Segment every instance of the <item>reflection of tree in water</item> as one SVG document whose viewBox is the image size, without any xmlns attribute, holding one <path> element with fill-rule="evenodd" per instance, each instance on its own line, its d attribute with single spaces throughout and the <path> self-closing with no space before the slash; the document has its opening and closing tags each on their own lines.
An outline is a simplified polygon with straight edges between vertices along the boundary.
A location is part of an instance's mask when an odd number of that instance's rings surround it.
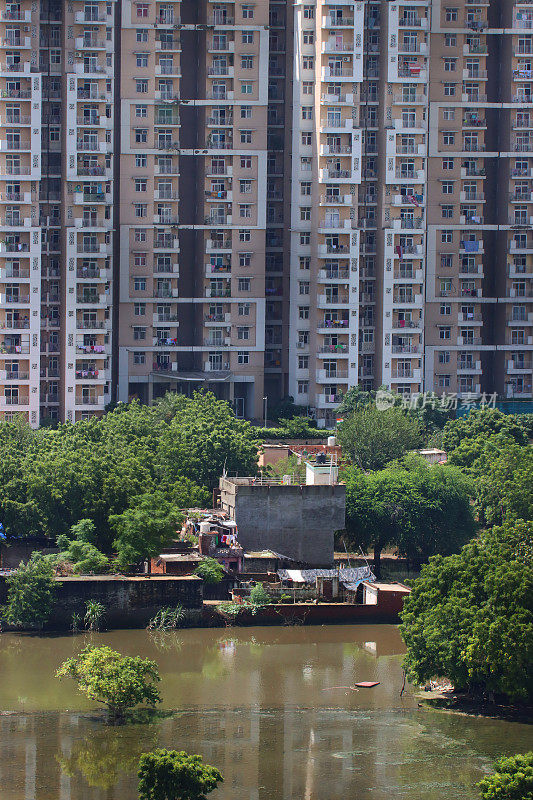
<svg viewBox="0 0 533 800">
<path fill-rule="evenodd" d="M 179 652 L 183 646 L 183 642 L 179 635 L 174 631 L 151 631 L 149 635 L 151 642 L 159 652 L 172 651 Z"/>
<path fill-rule="evenodd" d="M 108 727 L 84 739 L 75 742 L 70 755 L 57 754 L 57 759 L 63 772 L 72 777 L 81 774 L 90 787 L 108 789 L 116 785 L 122 773 L 136 773 L 140 755 L 157 747 L 157 729 L 145 728 L 140 732 L 139 726 L 129 726 L 123 729 Z"/>
</svg>

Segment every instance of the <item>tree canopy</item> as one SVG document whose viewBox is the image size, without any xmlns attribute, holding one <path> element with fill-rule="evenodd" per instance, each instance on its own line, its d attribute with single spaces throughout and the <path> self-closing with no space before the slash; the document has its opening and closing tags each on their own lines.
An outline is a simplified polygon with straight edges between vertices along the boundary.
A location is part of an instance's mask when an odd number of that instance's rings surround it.
<svg viewBox="0 0 533 800">
<path fill-rule="evenodd" d="M 509 757 L 500 758 L 494 765 L 495 772 L 478 783 L 481 793 L 482 800 L 533 800 L 533 751 L 523 754 L 519 754 Z"/>
<path fill-rule="evenodd" d="M 190 755 L 183 751 L 160 749 L 153 752 L 143 754 L 139 761 L 139 800 L 206 800 L 206 795 L 212 792 L 223 779 L 218 769 L 209 765 L 204 764 L 201 755 Z"/>
<path fill-rule="evenodd" d="M 39 534 L 55 538 L 60 534 L 79 540 L 70 535 L 71 526 L 88 519 L 94 526 L 96 536 L 89 542 L 105 554 L 112 552 L 114 540 L 125 542 L 135 551 L 133 530 L 137 521 L 127 512 L 149 504 L 147 498 L 163 499 L 171 517 L 183 508 L 206 505 L 222 471 L 255 474 L 257 467 L 257 445 L 255 429 L 248 423 L 237 419 L 228 404 L 207 393 L 197 393 L 191 398 L 170 394 L 151 407 L 137 403 L 121 404 L 101 418 L 34 430 L 17 420 L 0 424 L 0 446 L 3 458 L 0 462 L 0 519 L 9 538 Z"/>
<path fill-rule="evenodd" d="M 71 677 L 77 682 L 79 690 L 89 698 L 106 705 L 113 721 L 122 718 L 127 711 L 142 703 L 153 706 L 162 701 L 156 684 L 160 680 L 156 662 L 138 657 L 124 656 L 108 647 L 96 647 L 89 645 L 82 650 L 78 656 L 67 659 L 56 673 L 57 677 Z"/>
<path fill-rule="evenodd" d="M 429 466 L 419 458 L 409 457 L 404 462 L 390 464 L 387 468 L 366 474 L 353 466 L 342 473 L 346 484 L 346 536 L 351 546 L 374 549 L 374 568 L 378 576 L 380 571 L 380 556 L 383 549 L 392 547 L 415 563 L 420 564 L 436 553 L 454 553 L 475 533 L 474 520 L 470 504 L 471 482 L 456 467 L 435 465 Z"/>
<path fill-rule="evenodd" d="M 420 447 L 423 441 L 420 424 L 417 420 L 405 414 L 402 409 L 394 407 L 382 410 L 371 404 L 349 414 L 338 427 L 338 437 L 344 453 L 358 466 L 366 470 L 375 470 L 383 468 L 387 463 L 402 456 L 408 451 Z"/>
<path fill-rule="evenodd" d="M 533 522 L 518 521 L 487 530 L 463 547 L 460 553 L 446 557 L 439 555 L 433 557 L 422 571 L 404 605 L 401 631 L 407 647 L 406 666 L 408 677 L 421 684 L 435 676 L 447 676 L 458 690 L 498 693 L 512 699 L 531 700 L 533 696 L 533 676 L 530 668 L 533 658 Z"/>
</svg>

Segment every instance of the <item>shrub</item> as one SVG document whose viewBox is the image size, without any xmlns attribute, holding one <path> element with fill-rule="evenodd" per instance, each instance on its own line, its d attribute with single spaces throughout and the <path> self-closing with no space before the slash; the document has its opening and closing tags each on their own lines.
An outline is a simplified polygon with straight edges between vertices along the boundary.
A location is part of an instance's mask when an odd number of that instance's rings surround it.
<svg viewBox="0 0 533 800">
<path fill-rule="evenodd" d="M 202 757 L 198 755 L 190 755 L 183 751 L 160 749 L 150 753 L 146 753 L 141 756 L 139 763 L 139 800 L 205 800 L 205 796 L 214 790 L 223 779 L 219 770 L 209 765 L 204 765 Z"/>
<path fill-rule="evenodd" d="M 257 606 L 266 605 L 271 603 L 271 597 L 264 588 L 263 584 L 258 583 L 251 589 L 250 596 L 250 604 Z"/>
<path fill-rule="evenodd" d="M 501 758 L 494 764 L 495 772 L 477 784 L 481 791 L 482 800 L 533 800 L 533 751 L 524 754 L 520 754 L 507 758 Z"/>
<path fill-rule="evenodd" d="M 7 603 L 3 611 L 3 615 L 8 624 L 20 627 L 35 628 L 41 628 L 48 620 L 51 613 L 54 593 L 56 588 L 53 565 L 51 559 L 36 551 L 31 554 L 27 563 L 22 562 L 17 570 L 6 578 L 8 590 Z"/>
</svg>

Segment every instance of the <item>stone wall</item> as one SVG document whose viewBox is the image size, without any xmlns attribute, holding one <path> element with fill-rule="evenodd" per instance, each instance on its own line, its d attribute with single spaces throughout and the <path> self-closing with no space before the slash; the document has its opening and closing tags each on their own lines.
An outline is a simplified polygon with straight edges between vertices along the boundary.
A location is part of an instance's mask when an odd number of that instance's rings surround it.
<svg viewBox="0 0 533 800">
<path fill-rule="evenodd" d="M 128 577 L 124 576 L 82 576 L 56 579 L 58 584 L 57 595 L 50 621 L 46 627 L 50 630 L 62 630 L 70 628 L 73 614 L 78 614 L 82 619 L 85 613 L 86 603 L 90 600 L 102 603 L 106 609 L 101 627 L 108 628 L 146 627 L 149 621 L 161 608 L 181 606 L 188 611 L 201 613 L 203 598 L 203 581 L 197 576 Z M 5 602 L 6 592 L 5 579 L 0 577 L 0 603 Z"/>
</svg>

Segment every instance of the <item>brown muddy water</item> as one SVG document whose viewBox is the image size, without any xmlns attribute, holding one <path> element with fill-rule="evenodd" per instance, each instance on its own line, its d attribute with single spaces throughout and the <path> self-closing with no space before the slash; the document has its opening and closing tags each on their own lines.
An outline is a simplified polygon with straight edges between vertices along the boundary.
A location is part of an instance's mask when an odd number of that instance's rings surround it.
<svg viewBox="0 0 533 800">
<path fill-rule="evenodd" d="M 479 796 L 473 787 L 497 756 L 531 748 L 531 729 L 522 724 L 474 718 L 419 709 L 410 686 L 401 700 L 403 643 L 395 625 L 299 627 L 189 630 L 156 635 L 141 631 L 116 631 L 91 636 L 90 641 L 106 644 L 128 654 L 152 658 L 159 664 L 164 709 L 175 709 L 175 714 L 148 722 L 113 728 L 106 726 L 94 704 L 80 696 L 71 680 L 57 681 L 53 675 L 59 664 L 89 641 L 84 635 L 48 637 L 0 634 L 0 800 L 136 800 L 136 766 L 140 753 L 162 746 L 198 753 L 222 771 L 226 781 L 210 797 L 220 800 L 473 800 Z M 380 680 L 379 687 L 355 692 L 345 688 L 361 680 Z"/>
</svg>

